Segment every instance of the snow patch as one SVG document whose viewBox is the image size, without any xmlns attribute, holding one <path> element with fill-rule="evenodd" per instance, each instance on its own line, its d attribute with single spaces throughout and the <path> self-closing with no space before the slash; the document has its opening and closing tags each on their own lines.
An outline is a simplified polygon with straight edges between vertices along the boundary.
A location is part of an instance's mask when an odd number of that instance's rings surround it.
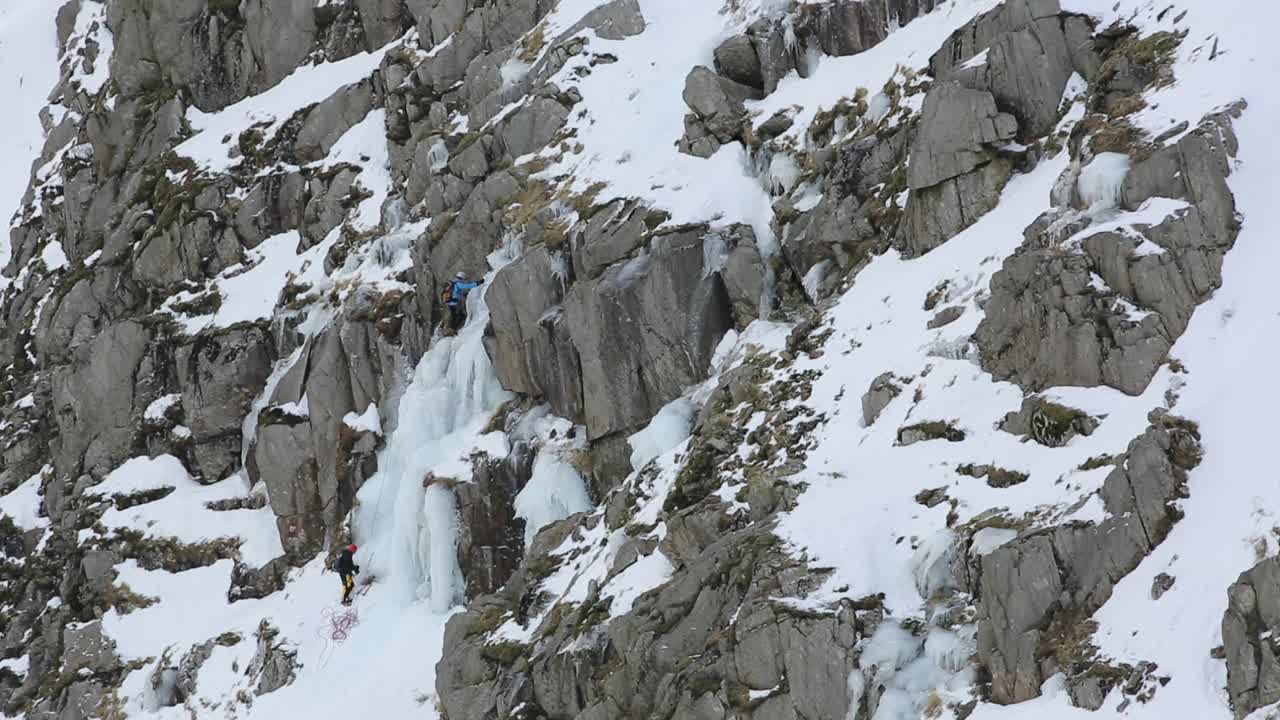
<svg viewBox="0 0 1280 720">
<path fill-rule="evenodd" d="M 667 404 L 658 412 L 644 429 L 628 437 L 627 441 L 632 450 L 630 460 L 632 470 L 638 470 L 654 459 L 681 444 L 689 437 L 698 409 L 689 399 L 682 397 Z"/>
<path fill-rule="evenodd" d="M 357 432 L 369 432 L 381 436 L 383 432 L 380 420 L 377 403 L 371 402 L 361 415 L 351 411 L 344 416 L 343 421 L 346 426 Z"/>
</svg>

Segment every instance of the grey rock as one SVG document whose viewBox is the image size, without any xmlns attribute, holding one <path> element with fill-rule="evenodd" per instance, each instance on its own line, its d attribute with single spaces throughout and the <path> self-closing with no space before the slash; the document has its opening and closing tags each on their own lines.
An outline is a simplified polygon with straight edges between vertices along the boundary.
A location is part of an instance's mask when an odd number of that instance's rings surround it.
<svg viewBox="0 0 1280 720">
<path fill-rule="evenodd" d="M 908 184 L 911 190 L 904 219 L 898 233 L 898 242 L 910 254 L 919 255 L 935 248 L 971 224 L 995 206 L 1012 169 L 1008 161 L 998 155 L 993 146 L 1013 137 L 1018 126 L 1013 117 L 999 111 L 991 93 L 968 89 L 952 82 L 939 82 L 932 87 L 926 96 L 921 118 L 911 149 L 911 160 L 908 170 Z"/>
<path fill-rule="evenodd" d="M 406 0 L 356 0 L 368 48 L 373 49 L 379 48 L 400 36 L 409 24 L 414 16 L 409 14 Z M 425 9 L 423 0 L 418 0 L 419 12 Z"/>
<path fill-rule="evenodd" d="M 273 560 L 259 568 L 251 568 L 238 561 L 233 567 L 230 586 L 227 593 L 228 603 L 248 599 L 261 599 L 284 588 L 290 566 L 287 555 Z"/>
<path fill-rule="evenodd" d="M 256 634 L 257 638 L 257 651 L 248 668 L 248 675 L 258 680 L 254 693 L 259 696 L 270 693 L 292 683 L 295 676 L 297 667 L 296 652 L 285 647 L 283 642 L 276 642 L 280 631 L 264 619 L 260 624 Z"/>
<path fill-rule="evenodd" d="M 951 82 L 939 82 L 930 89 L 925 98 L 920 123 L 911 151 L 911 162 L 908 169 L 908 184 L 913 191 L 930 187 L 952 178 L 970 173 L 994 159 L 994 153 L 989 146 L 1011 139 L 1017 131 L 1017 124 L 1013 117 L 998 110 L 994 97 L 989 92 L 968 89 Z"/>
<path fill-rule="evenodd" d="M 927 329 L 935 329 L 943 327 L 956 321 L 964 314 L 965 306 L 950 306 L 936 313 L 927 323 Z"/>
<path fill-rule="evenodd" d="M 1234 717 L 1241 718 L 1258 708 L 1280 701 L 1280 660 L 1270 636 L 1280 625 L 1280 613 L 1275 588 L 1280 586 L 1280 558 L 1266 558 L 1239 576 L 1238 580 L 1227 590 L 1228 606 L 1222 621 L 1222 632 L 1227 670 L 1227 688 Z"/>
<path fill-rule="evenodd" d="M 120 382 L 121 378 L 134 378 L 150 342 L 150 334 L 138 323 L 126 321 L 105 327 L 92 341 L 77 350 L 72 364 L 54 369 L 51 383 L 53 408 L 60 435 L 53 448 L 56 470 L 67 475 L 77 475 L 82 467 L 100 477 L 128 458 L 138 429 L 135 420 L 144 408 L 135 403 L 135 388 L 131 382 Z"/>
<path fill-rule="evenodd" d="M 722 43 L 714 50 L 714 63 L 717 73 L 739 84 L 763 90 L 764 80 L 756 50 L 751 38 L 746 35 L 734 35 Z"/>
<path fill-rule="evenodd" d="M 582 381 L 577 351 L 571 340 L 562 305 L 567 281 L 562 271 L 557 275 L 556 266 L 566 264 L 562 254 L 554 255 L 543 246 L 532 250 L 497 273 L 487 295 L 495 341 L 490 355 L 499 378 L 506 389 L 547 400 L 557 415 L 579 422 L 583 417 Z"/>
<path fill-rule="evenodd" d="M 1004 158 L 995 158 L 971 172 L 943 181 L 936 185 L 911 191 L 896 240 L 909 256 L 919 256 L 937 247 L 976 222 L 998 204 L 1002 190 L 1012 174 L 1012 164 Z"/>
<path fill-rule="evenodd" d="M 177 371 L 185 416 L 195 444 L 196 472 L 201 479 L 211 483 L 222 479 L 239 468 L 243 419 L 253 401 L 260 393 L 271 370 L 273 355 L 269 334 L 255 326 L 208 333 L 197 336 L 176 350 Z"/>
<path fill-rule="evenodd" d="M 897 378 L 892 372 L 886 372 L 874 379 L 862 399 L 863 425 L 868 427 L 875 422 L 888 404 L 901 393 L 901 386 L 896 382 Z"/>
<path fill-rule="evenodd" d="M 732 307 L 736 328 L 742 329 L 761 316 L 765 284 L 766 268 L 753 229 L 746 225 L 734 225 L 724 231 L 712 231 L 704 242 L 711 243 L 724 242 L 727 255 L 719 271 Z"/>
<path fill-rule="evenodd" d="M 1221 263 L 1239 231 L 1233 201 L 1224 181 L 1236 146 L 1229 119 L 1240 107 L 1208 117 L 1193 133 L 1134 167 L 1138 174 L 1124 183 L 1127 208 L 1159 193 L 1189 199 L 1190 205 L 1155 225 L 1135 225 L 1143 240 L 1161 249 L 1160 253 L 1137 253 L 1139 241 L 1132 235 L 1101 231 L 1083 239 L 1080 254 L 1060 251 L 1058 238 L 1074 234 L 1082 224 L 1075 214 L 1048 212 L 1027 229 L 1025 243 L 993 278 L 985 316 L 975 335 L 984 367 L 1000 378 L 1013 379 L 1031 390 L 1057 385 L 1107 385 L 1132 395 L 1141 394 L 1198 307 L 1221 283 Z M 1139 317 L 1131 317 L 1124 303 L 1153 311 Z M 1096 275 L 1106 284 L 1101 287 L 1091 279 Z"/>
<path fill-rule="evenodd" d="M 743 102 L 748 99 L 759 99 L 763 95 L 754 89 L 719 76 L 708 68 L 700 66 L 694 68 L 686 78 L 683 98 L 686 104 L 706 126 L 707 130 L 721 142 L 726 143 L 737 139 L 741 132 L 746 113 Z"/>
<path fill-rule="evenodd" d="M 305 419 L 297 420 L 282 418 L 277 422 L 264 423 L 260 414 L 256 441 L 253 447 L 253 455 L 259 476 L 265 483 L 277 521 L 281 539 L 287 554 L 297 561 L 309 558 L 321 548 L 325 535 L 324 502 L 319 489 L 317 453 L 310 426 Z"/>
<path fill-rule="evenodd" d="M 312 48 L 316 32 L 313 3 L 308 0 L 245 0 L 232 10 L 212 11 L 201 0 L 186 0 L 157 4 L 131 0 L 108 5 L 108 24 L 114 36 L 115 50 L 111 58 L 112 75 L 125 98 L 156 91 L 165 85 L 189 88 L 196 105 L 206 111 L 215 111 L 278 83 L 303 61 Z"/>
<path fill-rule="evenodd" d="M 498 591 L 505 584 L 524 556 L 524 522 L 515 516 L 514 499 L 531 477 L 534 455 L 526 447 L 518 446 L 509 458 L 473 458 L 475 469 L 470 483 L 462 483 L 454 487 L 461 519 L 458 552 L 459 563 L 466 581 L 466 594 L 469 599 Z"/>
<path fill-rule="evenodd" d="M 115 653 L 114 642 L 104 634 L 100 620 L 76 626 L 68 626 L 63 632 L 63 662 L 67 672 L 76 672 L 85 668 L 94 674 L 110 672 L 121 667 L 122 663 Z"/>
<path fill-rule="evenodd" d="M 293 144 L 293 153 L 299 164 L 314 162 L 326 156 L 335 142 L 352 127 L 364 119 L 375 104 L 376 96 L 373 82 L 368 79 L 345 86 L 307 111 Z"/>
<path fill-rule="evenodd" d="M 870 196 L 876 187 L 889 180 L 895 170 L 899 170 L 911 144 L 911 132 L 907 129 L 900 129 L 885 137 L 877 135 L 847 141 L 836 146 L 834 163 L 828 170 L 828 180 L 840 187 L 844 193 L 863 198 Z"/>
<path fill-rule="evenodd" d="M 730 303 L 719 274 L 705 274 L 702 232 L 698 228 L 655 236 L 647 253 L 615 266 L 596 280 L 575 283 L 564 304 L 570 334 L 581 360 L 586 423 L 591 439 L 636 427 L 681 393 L 682 388 L 705 376 L 715 345 L 732 323 Z"/>
<path fill-rule="evenodd" d="M 591 217 L 571 235 L 571 244 L 574 274 L 576 278 L 589 280 L 597 277 L 610 265 L 631 255 L 645 243 L 650 219 L 658 217 L 642 206 L 635 203 L 620 199 L 612 201 L 593 213 Z"/>
<path fill-rule="evenodd" d="M 61 711 L 56 716 L 56 720 L 86 720 L 97 717 L 100 704 L 106 695 L 106 690 L 100 682 L 92 680 L 79 680 L 71 683 L 66 690 L 66 703 Z"/>
<path fill-rule="evenodd" d="M 515 159 L 546 146 L 564 126 L 570 110 L 553 98 L 539 96 L 530 101 L 504 120 L 498 134 L 510 158 Z"/>
<path fill-rule="evenodd" d="M 1002 108 L 1014 114 L 1024 135 L 1038 137 L 1050 132 L 1057 122 L 1057 110 L 1067 83 L 1075 69 L 1075 57 L 1094 67 L 1087 50 L 1079 47 L 1073 52 L 1066 36 L 1066 18 L 1056 0 L 1014 0 L 974 20 L 953 35 L 931 61 L 932 70 L 967 87 L 990 91 Z M 955 61 L 955 52 L 987 50 L 987 61 L 967 68 Z M 1080 41 L 1079 32 L 1084 29 L 1083 41 L 1088 39 L 1088 29 L 1073 23 L 1073 40 Z"/>
<path fill-rule="evenodd" d="M 1072 669 L 1057 667 L 1045 648 L 1073 631 L 1073 624 L 1084 621 L 1109 598 L 1115 585 L 1164 539 L 1181 514 L 1173 503 L 1185 495 L 1186 472 L 1200 463 L 1199 435 L 1193 424 L 1163 416 L 1131 443 L 1125 456 L 1105 481 L 1100 493 L 1108 518 L 1099 523 L 1062 525 L 1025 535 L 980 558 L 980 586 L 978 590 L 978 658 L 992 675 L 991 699 L 1004 705 L 1038 697 L 1041 682 L 1053 673 Z"/>
<path fill-rule="evenodd" d="M 1048 401 L 1038 396 L 1032 396 L 1024 399 L 1019 410 L 1007 414 L 998 425 L 1001 430 L 1028 438 L 1046 447 L 1060 447 L 1066 445 L 1074 436 L 1090 436 L 1099 425 L 1096 419 L 1079 410 Z"/>
<path fill-rule="evenodd" d="M 594 31 L 601 38 L 607 40 L 620 40 L 637 35 L 645 30 L 646 24 L 637 0 L 611 0 L 592 9 L 577 23 L 558 37 L 557 42 L 576 35 L 587 29 Z"/>
<path fill-rule="evenodd" d="M 811 12 L 801 13 L 798 33 L 809 38 L 828 55 L 843 56 L 861 53 L 880 43 L 891 31 L 891 27 L 905 25 L 920 15 L 930 12 L 937 3 L 935 0 L 892 0 L 876 3 L 865 3 L 854 0 L 838 0 L 833 2 L 815 6 Z"/>
</svg>

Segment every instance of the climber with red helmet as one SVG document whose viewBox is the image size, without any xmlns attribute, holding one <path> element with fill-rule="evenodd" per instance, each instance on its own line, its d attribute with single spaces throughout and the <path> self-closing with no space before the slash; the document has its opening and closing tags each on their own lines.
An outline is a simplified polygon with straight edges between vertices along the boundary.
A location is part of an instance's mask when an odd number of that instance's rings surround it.
<svg viewBox="0 0 1280 720">
<path fill-rule="evenodd" d="M 358 551 L 358 546 L 352 542 L 338 556 L 335 564 L 335 568 L 341 578 L 343 590 L 342 597 L 342 605 L 351 605 L 351 593 L 354 587 L 354 576 L 360 572 L 359 566 L 355 564 L 353 556 Z"/>
</svg>

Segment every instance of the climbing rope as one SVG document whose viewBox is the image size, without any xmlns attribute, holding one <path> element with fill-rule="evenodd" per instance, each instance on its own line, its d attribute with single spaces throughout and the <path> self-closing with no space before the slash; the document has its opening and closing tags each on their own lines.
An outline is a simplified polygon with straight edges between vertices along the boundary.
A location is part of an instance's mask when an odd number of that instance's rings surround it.
<svg viewBox="0 0 1280 720">
<path fill-rule="evenodd" d="M 326 609 L 321 613 L 329 625 L 328 638 L 336 644 L 342 644 L 349 636 L 351 631 L 359 622 L 357 611 L 355 607 L 349 607 L 339 611 L 331 607 Z"/>
<path fill-rule="evenodd" d="M 322 610 L 323 624 L 316 628 L 315 637 L 322 643 L 319 657 L 321 669 L 325 668 L 332 657 L 336 648 L 346 640 L 359 621 L 358 613 L 354 607 L 338 609 L 331 606 Z"/>
</svg>

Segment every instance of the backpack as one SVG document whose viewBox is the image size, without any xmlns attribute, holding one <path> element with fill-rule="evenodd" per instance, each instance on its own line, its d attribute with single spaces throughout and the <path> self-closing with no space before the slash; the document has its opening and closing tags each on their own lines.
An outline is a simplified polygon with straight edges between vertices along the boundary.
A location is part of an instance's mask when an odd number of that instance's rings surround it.
<svg viewBox="0 0 1280 720">
<path fill-rule="evenodd" d="M 440 300 L 442 304 L 447 305 L 452 301 L 452 293 L 454 284 L 451 280 L 443 289 L 440 296 Z"/>
</svg>

